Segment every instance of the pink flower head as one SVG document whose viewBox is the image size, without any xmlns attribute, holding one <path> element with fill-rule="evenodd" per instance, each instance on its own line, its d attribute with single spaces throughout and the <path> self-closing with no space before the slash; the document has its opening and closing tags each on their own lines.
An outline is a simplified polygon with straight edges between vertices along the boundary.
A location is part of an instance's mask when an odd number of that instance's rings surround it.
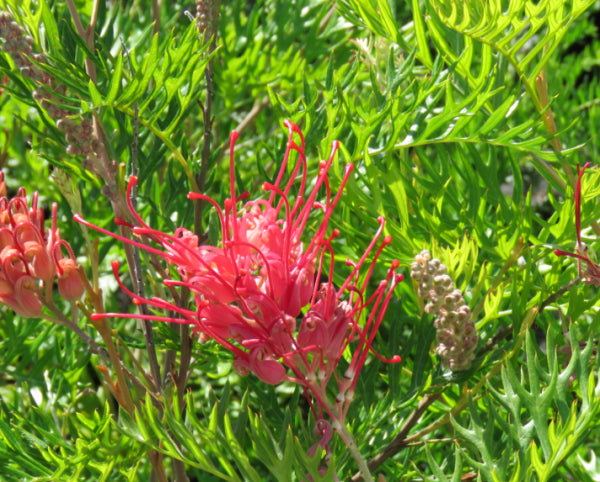
<svg viewBox="0 0 600 482">
<path fill-rule="evenodd" d="M 150 228 L 129 205 L 139 226 L 131 227 L 136 236 L 143 235 L 159 245 L 160 249 L 106 231 L 76 216 L 79 222 L 159 256 L 176 269 L 179 278 L 163 280 L 168 287 L 186 287 L 194 296 L 195 310 L 187 309 L 156 297 L 149 299 L 139 297 L 120 284 L 132 296 L 134 304 L 145 304 L 179 313 L 179 319 L 150 315 L 136 315 L 140 318 L 191 324 L 200 337 L 214 339 L 233 353 L 235 370 L 244 375 L 252 372 L 265 382 L 275 384 L 285 381 L 297 382 L 317 401 L 318 407 L 337 419 L 344 417 L 359 373 L 369 352 L 394 288 L 401 278 L 396 272 L 398 262 L 394 261 L 385 278 L 369 296 L 367 289 L 374 266 L 384 247 L 392 242 L 388 236 L 375 248 L 383 232 L 384 218 L 379 218 L 379 230 L 359 262 L 347 262 L 351 272 L 340 288 L 333 287 L 334 255 L 332 242 L 340 232 L 327 233 L 330 218 L 353 169 L 352 163 L 346 166 L 340 189 L 335 195 L 331 192 L 328 174 L 338 147 L 335 141 L 329 159 L 320 163 L 318 174 L 308 190 L 307 163 L 304 153 L 304 139 L 298 126 L 286 120 L 288 131 L 287 148 L 275 182 L 262 184 L 266 197 L 241 203 L 249 194 L 236 195 L 234 168 L 234 146 L 238 136 L 236 132 L 231 133 L 230 158 L 230 196 L 222 205 L 202 194 L 190 193 L 189 199 L 201 199 L 211 204 L 217 212 L 221 223 L 221 242 L 219 246 L 199 245 L 198 237 L 182 227 L 171 235 Z M 352 343 L 355 348 L 344 375 L 337 376 L 336 369 L 345 350 Z M 335 403 L 328 403 L 326 389 L 329 381 L 335 374 L 340 394 Z M 329 281 L 319 284 L 326 258 L 330 260 Z M 94 318 L 132 316 L 118 313 L 97 313 Z M 375 251 L 366 273 L 361 273 L 371 251 Z M 288 169 L 292 152 L 298 156 L 295 164 Z M 132 176 L 128 186 L 129 195 L 137 180 Z M 309 235 L 304 233 L 314 222 L 317 226 Z M 113 270 L 118 280 L 118 263 L 113 262 Z M 289 169 L 291 173 L 286 183 L 284 178 Z"/>
<path fill-rule="evenodd" d="M 600 267 L 589 258 L 587 247 L 581 242 L 581 182 L 584 170 L 592 164 L 588 162 L 580 170 L 578 164 L 578 177 L 575 189 L 575 218 L 577 242 L 575 249 L 575 253 L 568 252 L 560 249 L 555 249 L 555 254 L 559 256 L 567 256 L 577 258 L 578 262 L 578 269 L 579 275 L 584 277 L 584 281 L 597 287 L 600 286 Z M 582 270 L 582 260 L 587 266 L 584 272 Z"/>
<path fill-rule="evenodd" d="M 0 302 L 7 305 L 23 317 L 39 317 L 42 312 L 42 288 L 51 289 L 54 279 L 58 277 L 59 291 L 64 298 L 72 300 L 80 297 L 83 292 L 83 285 L 78 276 L 75 280 L 72 273 L 77 267 L 71 248 L 66 241 L 60 239 L 56 221 L 57 211 L 56 204 L 53 205 L 52 226 L 50 230 L 44 230 L 44 217 L 42 209 L 37 207 L 38 199 L 37 192 L 33 194 L 31 207 L 28 202 L 25 190 L 20 188 L 16 197 L 9 200 L 4 194 L 0 199 Z M 70 257 L 64 259 L 57 251 L 61 245 L 65 245 Z M 0 192 L 6 193 L 4 174 L 0 172 Z M 69 278 L 70 290 L 60 289 L 66 278 Z M 63 263 L 69 263 L 71 267 L 68 274 L 63 267 Z"/>
</svg>

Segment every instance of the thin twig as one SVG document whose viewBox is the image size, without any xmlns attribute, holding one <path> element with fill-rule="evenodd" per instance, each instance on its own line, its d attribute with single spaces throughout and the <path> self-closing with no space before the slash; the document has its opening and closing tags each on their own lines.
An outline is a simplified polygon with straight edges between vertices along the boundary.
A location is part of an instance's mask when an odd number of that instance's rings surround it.
<svg viewBox="0 0 600 482">
<path fill-rule="evenodd" d="M 159 392 L 161 383 L 160 366 L 158 361 L 152 329 L 152 323 L 148 320 L 141 320 L 142 331 L 143 331 L 150 368 L 152 376 L 152 391 Z M 135 291 L 136 295 L 143 299 L 144 295 L 144 283 L 139 248 L 136 246 L 133 251 L 133 263 L 130 267 Z M 131 163 L 131 172 L 133 176 L 137 177 L 138 173 L 137 158 L 139 125 L 138 106 L 137 101 L 134 105 L 133 133 Z M 122 48 L 130 70 L 131 76 L 135 75 L 129 52 L 122 38 L 121 40 Z M 132 188 L 130 202 L 134 210 L 137 208 L 137 184 Z M 140 312 L 145 315 L 150 314 L 146 305 L 140 305 Z"/>
<path fill-rule="evenodd" d="M 49 303 L 43 300 L 43 304 L 56 316 L 54 317 L 44 315 L 45 319 L 53 323 L 67 328 L 77 334 L 83 341 L 87 343 L 90 348 L 91 352 L 103 358 L 105 361 L 110 362 L 110 357 L 106 349 L 102 347 L 88 335 L 76 324 L 67 319 L 61 311 L 56 308 L 53 303 Z"/>
<path fill-rule="evenodd" d="M 577 284 L 581 282 L 583 278 L 580 274 L 578 276 L 562 287 L 556 292 L 551 295 L 545 300 L 540 304 L 540 313 L 549 305 L 557 300 L 561 296 L 568 291 Z"/>
<path fill-rule="evenodd" d="M 148 373 L 143 367 L 138 359 L 134 355 L 131 349 L 126 344 L 119 340 L 119 347 L 123 349 L 124 351 L 132 361 L 134 365 L 136 370 L 140 373 L 149 386 L 152 386 L 154 382 L 151 374 Z M 145 389 L 144 392 L 148 390 Z"/>
<path fill-rule="evenodd" d="M 424 396 L 419 402 L 417 406 L 407 419 L 398 433 L 383 451 L 368 462 L 368 468 L 370 472 L 374 471 L 388 459 L 407 446 L 406 438 L 411 429 L 419 420 L 430 405 L 440 398 L 441 393 L 431 393 Z M 358 482 L 364 480 L 361 474 L 357 472 L 351 479 L 352 482 Z"/>
<path fill-rule="evenodd" d="M 75 333 L 89 346 L 92 353 L 99 356 L 110 364 L 112 361 L 108 351 L 100 345 L 82 330 L 78 325 L 73 323 L 65 317 L 63 313 L 59 310 L 51 303 L 43 303 L 56 317 L 44 315 L 44 319 L 56 324 L 67 328 Z M 141 393 L 145 393 L 147 390 L 146 386 L 119 360 L 118 366 L 132 383 Z M 160 401 L 153 393 L 149 392 L 154 405 L 158 407 L 162 406 Z"/>
<path fill-rule="evenodd" d="M 337 2 L 333 2 L 329 10 L 319 25 L 319 35 L 321 35 L 331 20 L 337 8 Z"/>
<path fill-rule="evenodd" d="M 89 344 L 93 352 L 103 356 L 106 354 L 116 373 L 122 396 L 123 407 L 128 413 L 132 414 L 134 410 L 134 406 L 122 368 L 120 358 L 112 340 L 111 334 L 105 319 L 94 322 L 94 325 L 102 337 L 107 349 L 103 349 L 74 323 L 69 320 L 53 303 L 42 299 L 43 304 L 53 313 L 56 318 L 46 317 L 51 321 L 69 328 Z"/>
<path fill-rule="evenodd" d="M 154 405 L 158 410 L 162 410 L 163 404 L 161 400 L 152 391 L 148 391 L 147 388 L 137 376 L 135 376 L 121 361 L 120 365 L 123 372 L 141 394 L 145 394 L 148 393 Z"/>
<path fill-rule="evenodd" d="M 544 66 L 534 82 L 535 90 L 539 98 L 539 109 L 542 116 L 543 122 L 548 134 L 552 136 L 551 143 L 553 149 L 559 158 L 562 167 L 571 185 L 575 185 L 576 179 L 571 167 L 562 154 L 563 148 L 559 138 L 554 116 L 550 104 L 550 100 L 548 92 L 548 86 L 546 70 L 546 66 Z M 591 226 L 596 235 L 600 237 L 600 224 L 596 221 L 592 221 Z M 547 171 L 554 170 L 545 161 L 541 161 L 543 165 L 548 167 Z M 548 49 L 546 45 L 544 52 Z"/>
<path fill-rule="evenodd" d="M 151 0 L 151 11 L 153 22 L 153 33 L 155 34 L 159 33 L 160 29 L 160 11 L 161 7 L 160 0 Z"/>
<path fill-rule="evenodd" d="M 360 452 L 352 435 L 347 428 L 346 424 L 342 423 L 336 430 L 344 442 L 354 460 L 357 464 L 359 471 L 357 480 L 363 480 L 366 482 L 374 482 L 370 469 L 367 464 L 366 461 Z"/>
<path fill-rule="evenodd" d="M 105 186 L 103 193 L 111 202 L 115 216 L 130 220 L 132 219 L 124 200 L 117 189 L 113 166 L 107 148 L 106 136 L 97 113 L 92 112 L 92 120 L 93 136 L 96 140 L 100 150 L 96 152 L 97 160 L 93 162 L 97 174 L 103 179 Z M 89 50 L 93 52 L 95 47 L 94 45 L 95 27 L 98 16 L 99 2 L 102 0 L 94 0 L 90 22 L 87 29 L 84 28 L 73 0 L 67 0 L 67 5 L 75 26 L 76 31 L 85 43 Z M 96 66 L 90 57 L 86 57 L 85 62 L 86 72 L 93 83 L 97 82 Z"/>
<path fill-rule="evenodd" d="M 196 175 L 196 182 L 200 193 L 204 191 L 210 158 L 212 129 L 212 102 L 214 94 L 214 57 L 212 54 L 216 47 L 216 41 L 218 29 L 219 11 L 219 0 L 210 3 L 208 12 L 210 16 L 206 25 L 206 29 L 203 33 L 205 41 L 210 41 L 208 50 L 206 54 L 209 58 L 205 71 L 206 89 L 206 94 L 204 103 L 200 103 L 203 113 L 204 129 L 200 173 Z M 201 237 L 203 232 L 202 225 L 202 215 L 205 203 L 203 200 L 196 200 L 194 204 L 195 208 L 194 229 L 196 235 Z"/>
<path fill-rule="evenodd" d="M 67 0 L 67 5 L 72 18 L 77 32 L 84 42 L 90 51 L 94 51 L 94 36 L 98 10 L 100 0 L 95 0 L 93 5 L 92 14 L 88 27 L 85 30 L 84 28 L 73 0 Z M 97 82 L 96 67 L 92 60 L 87 56 L 85 60 L 86 71 L 91 80 L 95 83 Z"/>
<path fill-rule="evenodd" d="M 243 132 L 254 120 L 263 109 L 269 105 L 270 101 L 269 97 L 265 96 L 262 100 L 254 104 L 252 108 L 245 116 L 240 123 L 236 126 L 235 130 L 239 133 Z"/>
</svg>

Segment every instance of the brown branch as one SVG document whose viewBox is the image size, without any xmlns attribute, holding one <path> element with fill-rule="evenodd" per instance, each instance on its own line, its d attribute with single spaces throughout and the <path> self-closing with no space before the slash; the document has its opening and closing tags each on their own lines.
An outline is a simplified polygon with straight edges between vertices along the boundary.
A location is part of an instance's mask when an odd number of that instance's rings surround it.
<svg viewBox="0 0 600 482">
<path fill-rule="evenodd" d="M 95 26 L 97 19 L 97 14 L 100 0 L 95 0 L 93 6 L 92 15 L 87 29 L 84 28 L 73 0 L 67 0 L 67 5 L 75 26 L 77 32 L 84 42 L 90 51 L 94 51 L 94 40 Z M 86 57 L 85 61 L 86 71 L 91 79 L 95 84 L 97 81 L 97 77 L 95 64 L 93 62 L 90 58 Z"/>
<path fill-rule="evenodd" d="M 101 346 L 81 329 L 78 325 L 68 320 L 60 310 L 58 310 L 54 304 L 45 300 L 42 300 L 43 304 L 53 313 L 55 317 L 51 317 L 47 315 L 44 315 L 44 319 L 51 322 L 69 329 L 78 335 L 82 340 L 88 344 L 91 352 L 103 358 L 105 361 L 110 362 L 111 360 L 107 350 Z"/>
<path fill-rule="evenodd" d="M 144 319 L 141 322 L 152 378 L 151 389 L 158 393 L 160 389 L 161 383 L 160 367 L 158 362 L 151 321 Z M 136 245 L 133 250 L 133 263 L 129 265 L 132 277 L 134 290 L 138 297 L 144 298 L 144 281 L 139 249 Z M 138 173 L 137 159 L 139 126 L 138 107 L 137 102 L 134 104 L 133 135 L 131 151 L 131 172 L 133 176 L 137 177 Z M 135 75 L 131 61 L 129 52 L 121 38 L 122 48 L 128 64 L 132 77 Z M 134 210 L 137 208 L 137 184 L 132 188 L 130 202 Z M 145 304 L 140 306 L 141 314 L 148 315 L 149 311 Z"/>
<path fill-rule="evenodd" d="M 122 368 L 122 364 L 119 356 L 112 339 L 111 331 L 105 319 L 92 322 L 100 334 L 106 346 L 106 350 L 103 349 L 74 323 L 67 319 L 61 311 L 51 302 L 41 299 L 44 305 L 53 313 L 56 318 L 47 317 L 48 320 L 66 327 L 73 331 L 89 345 L 95 353 L 110 361 L 116 374 L 122 397 L 120 398 L 123 407 L 128 413 L 133 414 L 134 410 L 134 406 Z"/>
<path fill-rule="evenodd" d="M 155 34 L 159 33 L 160 29 L 160 14 L 161 4 L 160 0 L 151 0 L 151 13 L 154 25 L 153 26 L 153 33 Z"/>
<path fill-rule="evenodd" d="M 252 108 L 237 126 L 235 129 L 239 134 L 246 129 L 254 120 L 263 109 L 268 106 L 270 101 L 268 96 L 265 96 L 262 100 L 254 104 Z"/>
<path fill-rule="evenodd" d="M 430 405 L 440 398 L 441 393 L 434 393 L 432 394 L 426 394 L 419 402 L 417 406 L 407 419 L 398 433 L 383 451 L 372 459 L 368 464 L 368 468 L 370 472 L 374 471 L 388 459 L 407 446 L 407 438 L 408 434 L 412 428 L 419 420 Z M 351 479 L 352 482 L 358 482 L 363 480 L 361 474 L 357 472 Z"/>
<path fill-rule="evenodd" d="M 214 56 L 212 55 L 216 47 L 216 40 L 218 31 L 219 13 L 219 0 L 212 2 L 208 2 L 208 8 L 204 13 L 209 16 L 202 25 L 205 30 L 200 33 L 210 42 L 208 50 L 206 53 L 209 57 L 208 63 L 205 69 L 206 95 L 204 103 L 200 103 L 202 108 L 203 114 L 204 129 L 200 173 L 195 176 L 199 192 L 203 192 L 205 186 L 207 173 L 210 160 L 212 125 L 212 104 L 214 93 Z M 202 216 L 204 207 L 206 203 L 202 200 L 194 200 L 195 211 L 194 216 L 194 230 L 196 235 L 201 238 L 203 233 L 202 224 Z"/>
<path fill-rule="evenodd" d="M 332 4 L 330 8 L 325 16 L 322 20 L 319 25 L 319 34 L 322 34 L 325 29 L 329 23 L 335 12 L 337 7 L 337 2 L 332 2 Z"/>
</svg>

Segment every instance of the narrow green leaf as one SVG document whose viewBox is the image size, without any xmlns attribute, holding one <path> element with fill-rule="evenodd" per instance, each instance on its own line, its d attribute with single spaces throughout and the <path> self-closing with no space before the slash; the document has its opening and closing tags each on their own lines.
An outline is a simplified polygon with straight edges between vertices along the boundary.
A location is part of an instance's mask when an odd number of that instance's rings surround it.
<svg viewBox="0 0 600 482">
<path fill-rule="evenodd" d="M 420 9 L 419 0 L 411 0 L 412 4 L 413 20 L 417 40 L 418 56 L 425 66 L 431 69 L 433 66 L 433 61 L 429 49 L 425 31 L 425 25 L 423 19 L 423 15 Z"/>
<path fill-rule="evenodd" d="M 106 97 L 105 102 L 106 105 L 111 105 L 117 97 L 120 87 L 121 87 L 123 63 L 123 55 L 118 55 L 111 78 L 109 91 Z"/>
<path fill-rule="evenodd" d="M 89 91 L 92 102 L 95 107 L 99 107 L 102 106 L 103 102 L 102 101 L 102 97 L 95 84 L 91 79 L 88 83 L 88 85 Z"/>
<path fill-rule="evenodd" d="M 390 39 L 395 42 L 398 42 L 399 32 L 399 28 L 396 24 L 388 0 L 377 0 L 377 4 L 379 16 L 379 20 L 382 22 L 382 26 L 384 30 L 388 33 Z"/>
</svg>

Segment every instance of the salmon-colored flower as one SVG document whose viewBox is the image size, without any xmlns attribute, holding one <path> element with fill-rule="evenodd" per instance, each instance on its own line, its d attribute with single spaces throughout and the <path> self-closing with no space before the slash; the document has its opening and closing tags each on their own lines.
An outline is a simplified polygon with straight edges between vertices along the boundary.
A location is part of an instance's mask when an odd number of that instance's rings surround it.
<svg viewBox="0 0 600 482">
<path fill-rule="evenodd" d="M 54 281 L 58 277 L 59 291 L 64 298 L 71 300 L 79 298 L 83 293 L 83 282 L 72 274 L 77 267 L 72 250 L 66 241 L 60 239 L 56 218 L 57 214 L 56 204 L 53 205 L 51 229 L 45 231 L 43 210 L 38 207 L 38 193 L 33 193 L 31 206 L 28 202 L 25 190 L 20 188 L 16 197 L 9 200 L 6 196 L 0 197 L 0 302 L 10 307 L 19 314 L 26 317 L 39 317 L 42 313 L 42 298 L 45 289 L 51 289 Z M 6 193 L 4 174 L 0 172 L 0 193 Z M 69 254 L 66 258 L 61 255 L 61 246 L 65 246 Z"/>
<path fill-rule="evenodd" d="M 248 194 L 237 195 L 235 188 L 234 149 L 237 133 L 231 135 L 230 160 L 230 196 L 222 206 L 204 194 L 190 193 L 189 199 L 203 199 L 215 207 L 221 222 L 221 241 L 218 247 L 200 245 L 197 237 L 183 227 L 171 235 L 149 228 L 130 205 L 138 226 L 130 226 L 136 237 L 143 235 L 158 244 L 160 249 L 106 231 L 76 216 L 79 222 L 159 256 L 176 269 L 180 277 L 163 281 L 168 287 L 186 287 L 194 296 L 195 308 L 189 309 L 159 298 L 144 299 L 120 285 L 132 296 L 134 304 L 144 304 L 178 313 L 179 318 L 150 315 L 136 315 L 146 319 L 191 324 L 200 337 L 214 339 L 233 353 L 235 370 L 244 375 L 251 372 L 267 383 L 276 384 L 285 381 L 297 382 L 316 400 L 319 411 L 325 410 L 338 421 L 344 419 L 359 374 L 372 345 L 395 286 L 402 278 L 395 273 L 399 262 L 393 261 L 386 277 L 369 296 L 367 291 L 374 266 L 384 247 L 392 242 L 386 235 L 375 249 L 382 234 L 384 219 L 379 217 L 379 230 L 359 262 L 347 262 L 351 274 L 338 289 L 333 285 L 334 267 L 333 241 L 340 231 L 328 232 L 330 218 L 353 169 L 351 163 L 346 166 L 340 189 L 335 195 L 331 192 L 328 173 L 338 148 L 337 141 L 328 160 L 322 162 L 315 180 L 309 184 L 302 132 L 295 124 L 287 121 L 288 139 L 286 152 L 275 182 L 263 184 L 266 198 L 246 201 Z M 338 385 L 339 395 L 335 402 L 328 402 L 327 385 L 334 374 Z M 354 349 L 342 375 L 336 373 L 341 358 L 350 344 Z M 129 317 L 131 314 L 99 313 L 92 317 Z M 325 274 L 324 265 L 329 258 L 328 282 L 318 283 Z M 297 154 L 296 164 L 287 167 L 293 152 Z M 129 183 L 129 195 L 137 180 L 132 177 Z M 118 279 L 118 262 L 112 267 Z M 317 226 L 308 234 L 308 225 Z M 283 181 L 288 170 L 292 175 Z M 372 260 L 366 263 L 372 251 Z"/>
</svg>

